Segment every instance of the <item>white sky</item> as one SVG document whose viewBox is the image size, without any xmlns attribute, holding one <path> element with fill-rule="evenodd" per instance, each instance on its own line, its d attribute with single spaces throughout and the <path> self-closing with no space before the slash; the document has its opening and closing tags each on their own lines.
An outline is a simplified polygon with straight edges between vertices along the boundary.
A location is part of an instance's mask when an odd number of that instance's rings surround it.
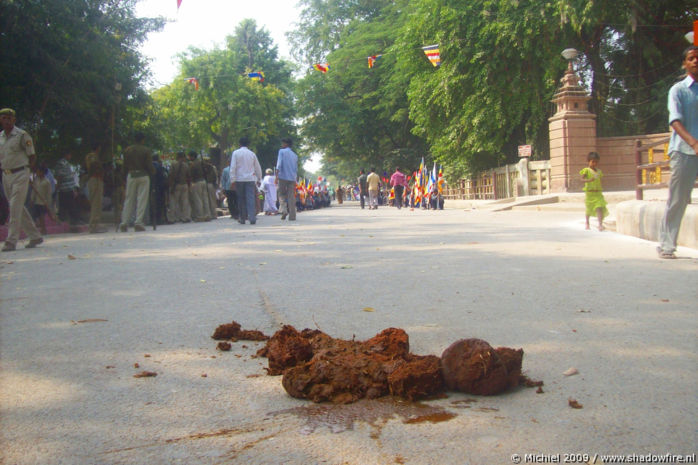
<svg viewBox="0 0 698 465">
<path fill-rule="evenodd" d="M 161 16 L 171 20 L 165 26 L 162 32 L 151 34 L 141 50 L 148 57 L 152 59 L 151 67 L 156 87 L 171 82 L 177 74 L 176 54 L 187 50 L 189 46 L 210 50 L 216 45 L 222 47 L 226 36 L 233 34 L 236 27 L 242 20 L 250 18 L 256 20 L 258 28 L 265 28 L 270 34 L 274 42 L 278 47 L 280 57 L 290 60 L 289 46 L 285 37 L 285 33 L 295 28 L 299 14 L 294 0 L 182 0 L 181 7 L 177 11 L 177 0 L 140 0 L 136 9 L 137 15 L 143 17 L 154 17 Z"/>
<path fill-rule="evenodd" d="M 164 17 L 170 20 L 161 32 L 151 33 L 141 49 L 142 53 L 151 60 L 151 68 L 155 88 L 170 83 L 178 73 L 176 55 L 192 46 L 206 50 L 210 50 L 217 46 L 222 48 L 226 36 L 233 34 L 236 27 L 242 20 L 250 18 L 256 20 L 258 28 L 266 29 L 277 46 L 280 58 L 291 60 L 290 49 L 285 34 L 294 29 L 299 17 L 299 12 L 296 0 L 182 0 L 181 8 L 177 9 L 177 0 L 140 0 L 135 11 L 139 17 Z M 321 157 L 314 154 L 312 159 L 303 165 L 308 171 L 315 172 L 319 169 Z"/>
</svg>

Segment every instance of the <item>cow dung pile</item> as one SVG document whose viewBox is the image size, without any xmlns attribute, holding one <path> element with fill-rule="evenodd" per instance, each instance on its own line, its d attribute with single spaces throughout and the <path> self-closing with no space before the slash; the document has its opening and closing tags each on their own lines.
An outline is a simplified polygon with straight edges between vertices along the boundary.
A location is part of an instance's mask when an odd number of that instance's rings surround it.
<svg viewBox="0 0 698 465">
<path fill-rule="evenodd" d="M 520 384 L 538 385 L 542 382 L 532 382 L 521 374 L 523 351 L 504 347 L 494 348 L 481 339 L 462 339 L 451 344 L 440 357 L 432 355 L 416 355 L 409 352 L 409 337 L 403 329 L 388 328 L 366 341 L 336 339 L 319 330 L 306 329 L 301 332 L 288 324 L 270 337 L 256 355 L 268 358 L 268 375 L 282 375 L 282 385 L 289 395 L 318 402 L 350 403 L 366 397 L 370 399 L 391 395 L 410 400 L 429 398 L 447 390 L 479 395 L 496 395 Z M 235 329 L 234 339 L 244 339 L 240 325 L 234 322 L 216 329 L 213 339 L 226 339 L 231 327 Z M 256 338 L 262 333 L 251 332 Z"/>
</svg>

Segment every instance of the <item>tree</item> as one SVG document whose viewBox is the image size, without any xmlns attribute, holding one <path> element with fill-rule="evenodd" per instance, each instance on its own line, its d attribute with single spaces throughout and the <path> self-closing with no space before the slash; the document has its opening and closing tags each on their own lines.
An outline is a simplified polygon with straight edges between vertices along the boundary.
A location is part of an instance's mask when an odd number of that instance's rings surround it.
<svg viewBox="0 0 698 465">
<path fill-rule="evenodd" d="M 544 156 L 547 151 L 547 107 L 556 85 L 556 78 L 564 66 L 555 45 L 560 35 L 555 6 L 544 0 L 418 0 L 394 47 L 398 51 L 397 68 L 401 73 L 413 76 L 407 90 L 411 118 L 415 123 L 415 132 L 427 139 L 434 157 L 448 167 L 451 173 L 465 174 L 516 160 L 516 146 L 533 142 L 538 154 Z M 436 69 L 426 60 L 421 47 L 430 44 L 439 44 L 442 65 Z"/>
<path fill-rule="evenodd" d="M 237 146 L 237 140 L 244 135 L 249 136 L 263 166 L 271 166 L 275 163 L 281 137 L 296 135 L 293 120 L 291 65 L 278 59 L 278 52 L 266 30 L 257 28 L 254 20 L 244 20 L 237 27 L 234 35 L 227 37 L 225 48 L 208 51 L 193 48 L 180 55 L 180 74 L 172 84 L 154 92 L 153 96 L 157 105 L 158 126 L 164 128 L 164 144 L 168 149 L 187 148 L 202 148 L 214 145 L 227 154 Z M 262 71 L 266 78 L 263 82 L 254 81 L 247 76 L 252 71 Z"/>
<path fill-rule="evenodd" d="M 86 143 L 81 147 L 86 152 L 90 141 L 100 142 L 107 148 L 111 137 L 111 120 L 117 97 L 121 97 L 121 105 L 124 110 L 147 98 L 140 84 L 148 74 L 145 62 L 136 49 L 149 32 L 160 29 L 164 23 L 162 19 L 137 18 L 134 12 L 136 0 L 43 0 L 8 0 L 0 3 L 0 73 L 3 77 L 3 84 L 0 88 L 0 101 L 16 109 L 21 122 L 35 137 L 41 155 L 52 152 L 54 156 L 59 152 L 76 146 L 81 140 Z M 118 82 L 120 90 L 115 89 Z"/>
<path fill-rule="evenodd" d="M 408 168 L 417 166 L 426 149 L 423 139 L 411 133 L 412 125 L 408 118 L 405 90 L 409 78 L 394 72 L 395 56 L 390 47 L 405 17 L 400 10 L 405 2 L 382 1 L 378 2 L 333 1 L 306 1 L 303 18 L 313 18 L 321 23 L 306 24 L 295 36 L 296 40 L 304 40 L 307 58 L 320 57 L 322 48 L 328 48 L 326 58 L 332 68 L 325 75 L 311 69 L 299 83 L 297 95 L 299 116 L 303 119 L 302 134 L 310 149 L 323 154 L 323 172 L 353 179 L 361 167 L 375 166 L 389 171 L 397 165 Z M 382 54 L 373 69 L 368 69 L 367 56 Z M 338 15 L 332 22 L 333 28 L 328 28 L 326 16 L 331 11 Z"/>
</svg>

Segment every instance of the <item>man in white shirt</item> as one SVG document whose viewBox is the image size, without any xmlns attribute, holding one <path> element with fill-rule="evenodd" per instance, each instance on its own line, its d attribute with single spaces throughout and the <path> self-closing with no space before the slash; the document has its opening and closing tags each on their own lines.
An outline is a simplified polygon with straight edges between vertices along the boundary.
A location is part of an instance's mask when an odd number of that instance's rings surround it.
<svg viewBox="0 0 698 465">
<path fill-rule="evenodd" d="M 240 148 L 234 151 L 231 158 L 230 171 L 230 190 L 236 190 L 240 214 L 238 222 L 244 225 L 247 218 L 251 225 L 256 223 L 256 197 L 257 184 L 262 178 L 262 174 L 261 167 L 255 153 L 248 149 L 249 139 L 246 137 L 242 137 L 239 142 Z"/>
</svg>

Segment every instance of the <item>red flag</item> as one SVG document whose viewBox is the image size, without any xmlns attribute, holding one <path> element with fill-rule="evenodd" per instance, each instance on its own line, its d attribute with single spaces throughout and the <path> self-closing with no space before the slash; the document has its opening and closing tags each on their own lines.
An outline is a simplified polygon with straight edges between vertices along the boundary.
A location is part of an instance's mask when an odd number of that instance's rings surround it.
<svg viewBox="0 0 698 465">
<path fill-rule="evenodd" d="M 698 46 L 698 20 L 695 20 L 693 24 L 693 28 L 694 32 L 693 39 L 694 45 Z"/>
<path fill-rule="evenodd" d="M 181 5 L 182 1 L 183 0 L 177 0 L 177 9 L 179 9 Z"/>
<path fill-rule="evenodd" d="M 187 81 L 189 83 L 194 84 L 196 92 L 197 91 L 199 90 L 199 82 L 197 78 L 188 78 Z"/>
</svg>

